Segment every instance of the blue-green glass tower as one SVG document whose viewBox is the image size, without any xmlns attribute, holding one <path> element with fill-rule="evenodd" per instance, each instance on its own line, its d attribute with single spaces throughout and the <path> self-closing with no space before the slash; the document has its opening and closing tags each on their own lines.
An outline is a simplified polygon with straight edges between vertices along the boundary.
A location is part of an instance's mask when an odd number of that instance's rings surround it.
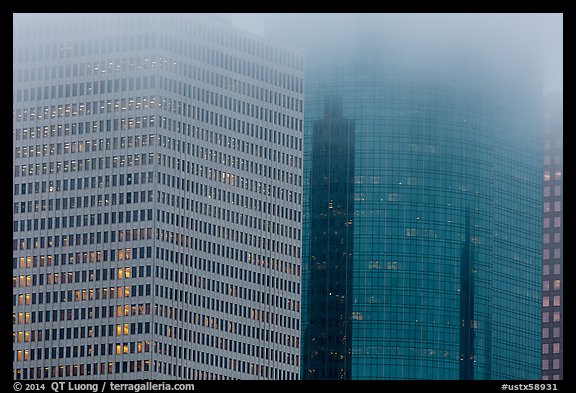
<svg viewBox="0 0 576 393">
<path fill-rule="evenodd" d="M 302 379 L 539 379 L 541 211 L 541 117 L 538 69 L 529 62 L 498 59 L 499 48 L 466 46 L 457 41 L 443 41 L 444 32 L 424 39 L 402 38 L 400 24 L 382 29 L 368 22 L 353 30 L 342 23 L 334 30 L 316 23 L 314 38 L 299 41 L 306 50 L 305 87 L 305 189 L 303 254 Z"/>
</svg>

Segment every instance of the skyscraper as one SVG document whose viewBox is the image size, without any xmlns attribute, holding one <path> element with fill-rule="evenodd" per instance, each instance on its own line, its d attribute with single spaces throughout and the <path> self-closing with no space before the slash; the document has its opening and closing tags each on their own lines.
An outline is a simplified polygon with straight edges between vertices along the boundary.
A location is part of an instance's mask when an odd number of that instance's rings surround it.
<svg viewBox="0 0 576 393">
<path fill-rule="evenodd" d="M 539 377 L 540 341 L 541 130 L 539 73 L 529 57 L 523 56 L 522 47 L 510 46 L 502 38 L 494 48 L 461 27 L 451 32 L 450 18 L 426 20 L 424 16 L 322 16 L 299 17 L 299 30 L 292 32 L 291 42 L 305 47 L 306 57 L 303 274 L 302 379 L 535 379 Z M 280 21 L 275 20 L 270 27 L 284 33 Z M 414 25 L 419 26 L 420 35 L 413 33 Z M 506 54 L 513 49 L 516 59 Z"/>
<path fill-rule="evenodd" d="M 543 295 L 542 302 L 542 378 L 548 380 L 563 379 L 563 274 L 563 144 L 563 98 L 561 94 L 552 94 L 545 101 L 543 184 L 543 248 L 542 261 L 543 265 L 542 286 Z"/>
<path fill-rule="evenodd" d="M 13 373 L 15 379 L 72 378 L 89 379 L 293 379 L 299 378 L 303 95 L 303 59 L 301 53 L 238 30 L 217 19 L 187 14 L 14 15 L 13 126 L 13 337 Z"/>
</svg>

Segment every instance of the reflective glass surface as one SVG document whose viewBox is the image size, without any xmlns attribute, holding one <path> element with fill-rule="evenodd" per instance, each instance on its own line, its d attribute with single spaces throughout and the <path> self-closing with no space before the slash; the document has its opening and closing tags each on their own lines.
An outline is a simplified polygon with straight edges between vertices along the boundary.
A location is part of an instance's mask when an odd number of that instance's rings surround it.
<svg viewBox="0 0 576 393">
<path fill-rule="evenodd" d="M 513 74 L 500 67 L 496 73 L 487 63 L 470 57 L 441 53 L 431 56 L 404 56 L 398 48 L 388 48 L 377 40 L 366 39 L 335 53 L 328 50 L 308 51 L 305 78 L 305 167 L 303 314 L 303 379 L 537 379 L 539 375 L 541 212 L 541 118 L 536 85 L 524 82 L 531 71 Z M 338 135 L 354 138 L 331 140 Z M 339 111 L 329 111 L 339 101 Z"/>
</svg>

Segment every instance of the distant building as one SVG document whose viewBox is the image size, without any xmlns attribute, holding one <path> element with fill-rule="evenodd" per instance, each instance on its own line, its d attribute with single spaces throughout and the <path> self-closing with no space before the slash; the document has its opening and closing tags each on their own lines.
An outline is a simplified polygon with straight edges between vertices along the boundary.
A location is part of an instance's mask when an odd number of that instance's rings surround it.
<svg viewBox="0 0 576 393">
<path fill-rule="evenodd" d="M 433 29 L 422 38 L 411 33 L 410 16 L 311 16 L 298 16 L 298 31 L 285 28 L 295 22 L 280 16 L 270 24 L 270 31 L 291 32 L 290 43 L 306 50 L 303 276 L 302 379 L 539 379 L 540 372 L 541 170 L 542 123 L 538 69 L 515 52 L 516 59 L 499 60 L 497 48 L 468 45 L 461 47 Z M 466 42 L 464 28 L 459 41 Z"/>
<path fill-rule="evenodd" d="M 563 379 L 563 252 L 563 109 L 562 94 L 548 96 L 545 102 L 544 149 L 543 226 L 543 248 L 542 261 L 543 265 L 542 292 L 542 379 L 548 380 Z"/>
<path fill-rule="evenodd" d="M 303 54 L 233 28 L 216 19 L 185 15 L 112 14 L 14 15 L 13 122 L 13 376 L 22 379 L 299 379 L 303 96 Z"/>
</svg>

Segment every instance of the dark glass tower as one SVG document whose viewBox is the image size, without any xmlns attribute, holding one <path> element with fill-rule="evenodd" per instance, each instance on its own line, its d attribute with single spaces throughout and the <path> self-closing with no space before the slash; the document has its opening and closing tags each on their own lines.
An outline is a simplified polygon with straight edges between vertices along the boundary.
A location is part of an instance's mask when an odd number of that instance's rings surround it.
<svg viewBox="0 0 576 393">
<path fill-rule="evenodd" d="M 308 308 L 309 322 L 305 335 L 310 355 L 304 358 L 304 369 L 322 368 L 326 362 L 334 366 L 329 369 L 327 377 L 340 379 L 351 373 L 351 343 L 348 339 L 351 335 L 352 324 L 349 318 L 352 308 L 352 292 L 348 284 L 352 277 L 353 234 L 352 225 L 354 158 L 354 122 L 342 116 L 342 100 L 337 97 L 326 97 L 325 104 L 324 118 L 314 121 L 313 126 L 312 171 L 315 181 L 310 184 L 310 221 L 312 237 L 310 239 L 310 255 L 315 267 L 310 270 L 310 281 L 315 284 L 309 288 Z"/>
<path fill-rule="evenodd" d="M 334 18 L 325 26 L 317 19 L 307 41 L 292 38 L 306 48 L 305 91 L 305 157 L 303 265 L 303 379 L 537 379 L 540 366 L 540 311 L 541 129 L 538 72 L 525 57 L 522 65 L 500 62 L 500 48 L 463 46 L 433 32 L 424 39 L 412 36 L 407 26 L 390 18 L 385 28 L 368 19 L 359 24 Z M 356 30 L 345 27 L 362 25 Z"/>
</svg>

